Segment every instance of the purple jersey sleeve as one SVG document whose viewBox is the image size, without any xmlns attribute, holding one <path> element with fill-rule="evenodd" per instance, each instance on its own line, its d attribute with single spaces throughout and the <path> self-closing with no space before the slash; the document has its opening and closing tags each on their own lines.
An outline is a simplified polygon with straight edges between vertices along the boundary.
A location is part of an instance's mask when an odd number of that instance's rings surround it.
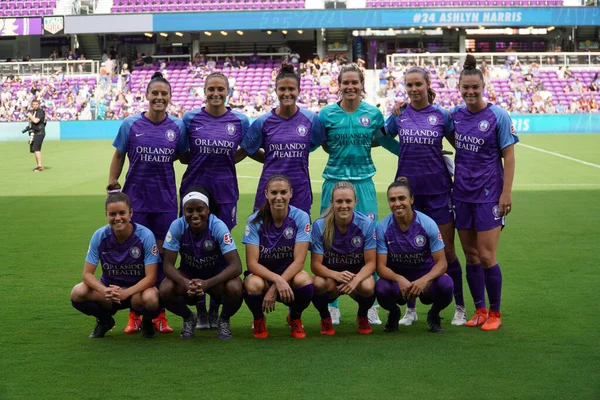
<svg viewBox="0 0 600 400">
<path fill-rule="evenodd" d="M 185 228 L 185 221 L 184 217 L 181 217 L 172 222 L 166 235 L 163 245 L 164 249 L 176 252 L 180 251 L 181 242 Z"/>
<path fill-rule="evenodd" d="M 233 110 L 232 109 L 232 113 L 240 120 L 242 131 L 242 139 L 245 137 L 248 132 L 250 126 L 249 121 L 249 119 L 243 114 L 237 111 Z"/>
<path fill-rule="evenodd" d="M 233 238 L 230 232 L 225 223 L 213 215 L 213 218 L 211 218 L 210 225 L 209 229 L 211 230 L 213 236 L 218 243 L 222 254 L 225 254 L 232 251 L 237 250 L 237 248 Z"/>
<path fill-rule="evenodd" d="M 310 242 L 311 238 L 311 227 L 310 218 L 307 213 L 297 208 L 290 206 L 290 216 L 295 222 L 297 227 L 296 238 L 295 242 Z"/>
<path fill-rule="evenodd" d="M 398 116 L 392 115 L 387 119 L 386 124 L 386 128 L 387 134 L 395 138 L 398 134 L 398 127 L 397 120 Z"/>
<path fill-rule="evenodd" d="M 240 145 L 249 155 L 253 155 L 262 147 L 263 143 L 263 136 L 262 129 L 264 122 L 272 113 L 266 113 L 261 116 L 252 123 L 249 128 Z"/>
<path fill-rule="evenodd" d="M 519 140 L 516 134 L 510 117 L 506 110 L 500 108 L 496 106 L 489 107 L 496 117 L 497 121 L 497 125 L 498 143 L 501 150 L 511 145 L 518 143 Z"/>
<path fill-rule="evenodd" d="M 359 226 L 365 238 L 364 250 L 369 250 L 377 248 L 376 235 L 376 228 L 375 222 L 366 216 L 363 217 L 365 218 L 361 218 Z"/>
<path fill-rule="evenodd" d="M 175 149 L 176 154 L 182 154 L 186 153 L 189 149 L 189 138 L 187 133 L 186 126 L 182 120 L 173 116 L 169 115 L 169 118 L 176 124 L 179 129 L 180 135 L 176 147 L 176 151 Z"/>
<path fill-rule="evenodd" d="M 323 231 L 324 219 L 321 218 L 316 220 L 313 226 L 312 235 L 311 252 L 322 255 L 324 254 Z"/>
<path fill-rule="evenodd" d="M 388 254 L 388 249 L 385 236 L 385 233 L 388 227 L 393 216 L 390 214 L 378 223 L 376 229 L 376 234 L 377 254 Z"/>
<path fill-rule="evenodd" d="M 417 222 L 423 227 L 427 234 L 429 240 L 430 252 L 433 253 L 440 250 L 444 249 L 444 242 L 438 227 L 436 223 L 431 218 L 426 215 L 422 213 L 416 213 L 416 218 Z"/>
<path fill-rule="evenodd" d="M 143 245 L 144 249 L 144 261 L 145 265 L 158 264 L 161 260 L 158 251 L 158 249 L 155 238 L 153 234 L 149 229 L 138 224 L 138 229 L 136 229 L 135 234 L 141 241 Z"/>
<path fill-rule="evenodd" d="M 250 244 L 259 246 L 260 244 L 259 229 L 261 224 L 260 222 L 254 223 L 250 222 L 256 218 L 257 212 L 255 212 L 248 217 L 243 237 L 242 242 L 244 244 Z"/>
</svg>

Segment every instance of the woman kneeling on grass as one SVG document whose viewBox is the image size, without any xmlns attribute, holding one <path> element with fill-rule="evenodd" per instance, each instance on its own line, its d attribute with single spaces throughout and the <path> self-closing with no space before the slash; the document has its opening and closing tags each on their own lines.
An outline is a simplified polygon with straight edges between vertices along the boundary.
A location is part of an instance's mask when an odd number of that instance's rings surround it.
<svg viewBox="0 0 600 400">
<path fill-rule="evenodd" d="M 376 264 L 375 222 L 368 217 L 354 210 L 357 203 L 357 198 L 354 186 L 345 180 L 335 184 L 332 190 L 331 204 L 322 217 L 315 222 L 312 235 L 311 260 L 311 270 L 315 274 L 313 303 L 321 315 L 321 335 L 335 335 L 330 313 L 327 304 L 345 293 L 349 295 L 359 304 L 357 318 L 359 334 L 368 334 L 372 332 L 368 317 L 368 310 L 373 306 L 375 299 L 374 291 L 375 283 L 373 276 Z"/>
<path fill-rule="evenodd" d="M 183 216 L 172 223 L 166 236 L 163 247 L 165 249 L 164 270 L 166 277 L 160 285 L 160 294 L 168 310 L 184 319 L 180 338 L 193 338 L 197 319 L 195 315 L 185 304 L 197 304 L 198 298 L 206 293 L 223 305 L 223 309 L 217 321 L 218 339 L 231 339 L 230 319 L 240 308 L 242 301 L 241 261 L 231 234 L 225 223 L 216 217 L 219 211 L 209 191 L 201 187 L 193 187 L 185 194 L 182 201 Z M 181 259 L 179 270 L 174 267 L 179 252 Z"/>
<path fill-rule="evenodd" d="M 265 191 L 266 203 L 248 218 L 243 240 L 246 245 L 246 258 L 248 273 L 244 283 L 245 291 L 245 301 L 254 317 L 254 337 L 263 339 L 268 336 L 264 312 L 274 311 L 276 300 L 290 307 L 287 321 L 291 329 L 291 335 L 295 338 L 302 338 L 306 336 L 302 325 L 301 314 L 309 306 L 313 296 L 313 281 L 309 274 L 303 270 L 310 240 L 311 223 L 307 213 L 288 204 L 293 193 L 290 181 L 285 175 L 275 174 L 268 179 Z"/>
<path fill-rule="evenodd" d="M 157 274 L 157 264 L 160 260 L 155 238 L 151 231 L 144 226 L 130 222 L 133 214 L 129 197 L 121 192 L 119 183 L 112 183 L 107 188 L 108 194 L 105 204 L 105 208 L 108 225 L 97 230 L 92 237 L 84 266 L 83 281 L 73 288 L 70 296 L 73 307 L 85 314 L 93 316 L 98 320 L 95 329 L 88 337 L 93 338 L 101 338 L 115 326 L 114 314 L 120 309 L 131 308 L 144 315 L 142 326 L 142 336 L 146 338 L 154 338 L 156 333 L 152 320 L 159 315 L 159 292 L 154 286 Z M 99 262 L 102 266 L 102 276 L 98 281 L 93 274 Z"/>
</svg>

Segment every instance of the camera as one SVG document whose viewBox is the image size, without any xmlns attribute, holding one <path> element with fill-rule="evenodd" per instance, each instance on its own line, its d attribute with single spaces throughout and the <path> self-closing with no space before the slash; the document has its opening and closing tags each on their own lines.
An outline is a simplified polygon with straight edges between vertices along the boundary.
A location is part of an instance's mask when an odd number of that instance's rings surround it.
<svg viewBox="0 0 600 400">
<path fill-rule="evenodd" d="M 34 130 L 31 125 L 29 125 L 24 129 L 22 131 L 23 134 L 30 132 Z"/>
</svg>

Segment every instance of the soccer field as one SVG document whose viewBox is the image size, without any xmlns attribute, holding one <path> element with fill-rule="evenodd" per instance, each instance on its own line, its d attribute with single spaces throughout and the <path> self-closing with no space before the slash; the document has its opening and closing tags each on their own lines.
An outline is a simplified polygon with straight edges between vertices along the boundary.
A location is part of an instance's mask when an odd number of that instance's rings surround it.
<svg viewBox="0 0 600 400">
<path fill-rule="evenodd" d="M 108 170 L 113 151 L 110 141 L 44 142 L 44 173 L 33 173 L 34 161 L 25 142 L 0 142 L 1 175 L 0 215 L 2 238 L 0 252 L 0 299 L 3 325 L 0 335 L 0 399 L 104 399 L 191 398 L 264 399 L 317 398 L 377 399 L 412 398 L 437 399 L 466 398 L 499 399 L 600 399 L 599 269 L 600 205 L 600 135 L 522 135 L 516 149 L 517 169 L 513 194 L 513 209 L 502 235 L 498 256 L 504 278 L 502 312 L 504 324 L 497 333 L 450 325 L 454 305 L 442 312 L 445 333 L 437 335 L 427 333 L 426 306 L 418 304 L 419 321 L 395 334 L 385 333 L 379 325 L 370 336 L 357 335 L 354 319 L 357 304 L 347 297 L 341 299 L 342 322 L 333 338 L 319 335 L 319 316 L 312 305 L 302 316 L 308 338 L 294 341 L 285 323 L 286 310 L 281 304 L 267 319 L 270 336 L 265 341 L 252 338 L 252 318 L 245 304 L 232 319 L 233 340 L 219 342 L 214 331 L 197 331 L 195 340 L 179 340 L 180 318 L 168 315 L 175 333 L 148 340 L 123 334 L 127 312 L 117 313 L 117 326 L 102 340 L 89 340 L 95 321 L 72 308 L 68 296 L 73 285 L 80 282 L 85 255 L 92 233 L 106 222 L 103 207 Z M 251 211 L 261 166 L 249 158 L 237 165 L 241 194 L 237 228 L 232 232 L 244 261 L 244 250 L 241 240 L 245 218 Z M 378 171 L 375 177 L 381 218 L 389 213 L 384 192 L 396 172 L 396 158 L 382 149 L 373 150 Z M 315 197 L 312 217 L 316 218 L 320 201 L 321 174 L 327 155 L 320 150 L 311 154 L 311 170 Z M 465 280 L 465 297 L 469 316 L 474 310 Z M 177 176 L 180 180 L 184 167 L 177 165 Z"/>
</svg>

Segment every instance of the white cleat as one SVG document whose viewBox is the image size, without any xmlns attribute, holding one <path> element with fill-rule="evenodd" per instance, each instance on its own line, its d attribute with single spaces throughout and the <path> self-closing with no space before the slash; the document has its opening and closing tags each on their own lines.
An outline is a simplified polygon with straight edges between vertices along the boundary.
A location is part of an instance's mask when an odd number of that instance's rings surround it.
<svg viewBox="0 0 600 400">
<path fill-rule="evenodd" d="M 382 322 L 379 317 L 377 307 L 379 306 L 373 305 L 368 311 L 368 319 L 370 324 L 375 325 L 380 325 L 383 323 Z"/>
<path fill-rule="evenodd" d="M 399 325 L 408 326 L 412 325 L 412 324 L 418 320 L 418 317 L 416 312 L 416 308 L 407 308 L 406 311 L 405 315 L 399 320 Z"/>
<path fill-rule="evenodd" d="M 459 326 L 465 325 L 467 321 L 466 315 L 466 311 L 464 306 L 456 306 L 455 309 L 455 313 L 453 318 L 451 322 L 452 325 Z"/>
<path fill-rule="evenodd" d="M 334 325 L 338 325 L 340 324 L 340 320 L 341 314 L 338 307 L 328 307 L 328 310 L 331 316 L 333 326 Z"/>
</svg>

